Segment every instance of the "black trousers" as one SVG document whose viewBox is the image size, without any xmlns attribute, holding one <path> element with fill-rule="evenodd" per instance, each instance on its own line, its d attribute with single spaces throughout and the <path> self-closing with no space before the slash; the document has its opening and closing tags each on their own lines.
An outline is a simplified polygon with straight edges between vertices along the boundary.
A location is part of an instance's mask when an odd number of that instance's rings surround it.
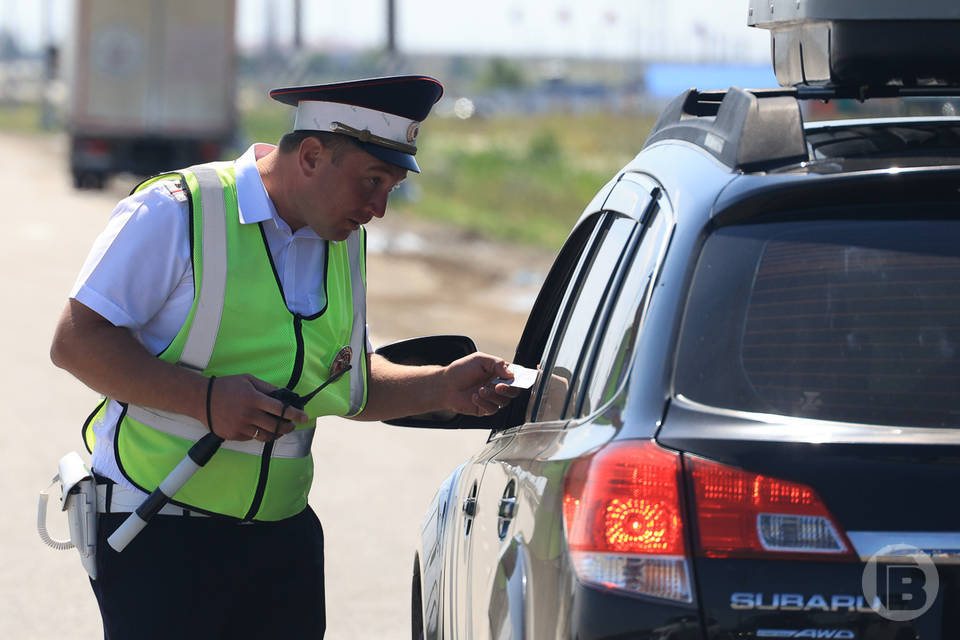
<svg viewBox="0 0 960 640">
<path fill-rule="evenodd" d="M 323 638 L 325 627 L 323 536 L 320 521 L 309 507 L 295 517 L 275 523 L 240 524 L 210 517 L 156 516 L 122 553 L 115 552 L 105 541 L 129 514 L 104 514 L 100 516 L 97 553 L 98 579 L 91 582 L 100 607 L 106 640 L 190 639 Z"/>
</svg>

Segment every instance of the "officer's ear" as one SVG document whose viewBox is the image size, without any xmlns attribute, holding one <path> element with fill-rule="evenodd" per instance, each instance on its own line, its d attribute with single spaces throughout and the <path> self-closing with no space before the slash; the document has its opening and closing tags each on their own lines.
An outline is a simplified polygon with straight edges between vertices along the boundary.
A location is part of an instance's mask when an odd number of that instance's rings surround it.
<svg viewBox="0 0 960 640">
<path fill-rule="evenodd" d="M 332 150 L 327 147 L 320 139 L 314 136 L 306 136 L 301 142 L 298 151 L 298 162 L 301 170 L 306 176 L 310 176 L 314 174 L 322 168 L 331 163 L 332 159 Z"/>
</svg>

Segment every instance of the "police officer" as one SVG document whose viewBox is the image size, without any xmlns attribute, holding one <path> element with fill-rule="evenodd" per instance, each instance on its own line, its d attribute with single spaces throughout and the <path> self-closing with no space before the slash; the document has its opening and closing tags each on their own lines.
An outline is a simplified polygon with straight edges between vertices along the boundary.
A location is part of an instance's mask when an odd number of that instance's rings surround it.
<svg viewBox="0 0 960 640">
<path fill-rule="evenodd" d="M 87 259 L 57 327 L 50 355 L 54 362 L 106 397 L 83 427 L 98 482 L 99 517 L 98 578 L 92 582 L 108 638 L 320 638 L 325 628 L 322 528 L 306 500 L 312 477 L 311 445 L 316 417 L 335 414 L 371 421 L 444 409 L 487 416 L 510 400 L 511 390 L 491 380 L 511 376 L 502 360 L 479 352 L 444 367 L 395 365 L 369 351 L 365 314 L 365 224 L 384 215 L 389 192 L 418 166 L 414 157 L 419 126 L 443 92 L 440 83 L 430 77 L 404 76 L 273 90 L 270 96 L 297 109 L 294 129 L 276 146 L 255 143 L 237 161 L 199 165 L 148 180 L 118 205 Z M 224 445 L 121 554 L 104 541 L 209 429 L 225 439 Z M 268 395 L 283 386 L 303 395 L 340 374 L 300 410 Z"/>
</svg>

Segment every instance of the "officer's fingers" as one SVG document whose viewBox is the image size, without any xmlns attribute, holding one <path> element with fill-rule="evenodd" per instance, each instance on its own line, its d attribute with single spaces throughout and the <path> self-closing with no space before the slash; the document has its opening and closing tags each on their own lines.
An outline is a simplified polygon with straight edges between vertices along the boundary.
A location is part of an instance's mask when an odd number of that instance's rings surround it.
<svg viewBox="0 0 960 640">
<path fill-rule="evenodd" d="M 257 427 L 248 423 L 237 424 L 221 430 L 219 426 L 216 431 L 223 439 L 233 441 L 246 441 L 252 439 Z"/>
<path fill-rule="evenodd" d="M 264 412 L 273 416 L 278 417 L 295 422 L 304 423 L 309 421 L 308 415 L 302 410 L 291 405 L 285 404 L 282 400 L 265 395 L 261 395 L 258 399 L 257 408 Z"/>
<path fill-rule="evenodd" d="M 288 420 L 282 420 L 278 422 L 275 422 L 274 426 L 273 437 L 280 437 L 289 433 L 295 430 L 295 424 Z"/>
<path fill-rule="evenodd" d="M 499 382 L 499 384 L 493 385 L 493 384 L 481 386 L 479 390 L 479 395 L 484 399 L 500 407 L 504 406 L 519 394 L 520 390 Z"/>
<path fill-rule="evenodd" d="M 474 360 L 479 366 L 483 373 L 491 378 L 498 377 L 513 377 L 507 368 L 507 363 L 501 358 L 480 352 L 473 354 Z"/>
<path fill-rule="evenodd" d="M 265 434 L 267 440 L 287 434 L 295 429 L 294 423 L 289 420 L 283 419 L 279 419 L 278 416 L 262 411 L 254 422 L 253 426 L 260 429 L 261 433 Z"/>
<path fill-rule="evenodd" d="M 478 415 L 484 416 L 487 415 L 491 415 L 496 412 L 502 407 L 497 403 L 483 397 L 478 393 L 472 395 L 473 404 L 478 408 Z"/>
<path fill-rule="evenodd" d="M 262 425 L 264 426 L 249 425 L 246 429 L 243 437 L 238 439 L 248 440 L 253 439 L 266 443 L 274 440 L 290 432 L 294 429 L 294 425 L 285 420 L 271 425 Z"/>
<path fill-rule="evenodd" d="M 274 433 L 264 428 L 254 427 L 250 427 L 251 435 L 250 433 L 250 438 L 265 443 L 273 441 L 285 434 L 283 433 Z"/>
<path fill-rule="evenodd" d="M 269 395 L 272 393 L 281 390 L 288 394 L 293 393 L 248 374 L 247 378 L 251 384 L 259 393 L 255 401 L 256 408 L 262 411 L 293 420 L 299 422 L 305 422 L 308 418 L 306 414 L 301 410 L 289 405 L 285 400 Z"/>
<path fill-rule="evenodd" d="M 495 393 L 507 400 L 515 398 L 521 393 L 522 389 L 502 383 L 499 383 L 494 386 Z"/>
<path fill-rule="evenodd" d="M 252 386 L 263 394 L 268 394 L 280 387 L 278 387 L 254 376 L 248 374 L 245 376 Z"/>
<path fill-rule="evenodd" d="M 294 431 L 295 427 L 294 423 L 287 421 L 282 421 L 278 426 L 276 431 L 273 437 L 280 437 Z"/>
</svg>

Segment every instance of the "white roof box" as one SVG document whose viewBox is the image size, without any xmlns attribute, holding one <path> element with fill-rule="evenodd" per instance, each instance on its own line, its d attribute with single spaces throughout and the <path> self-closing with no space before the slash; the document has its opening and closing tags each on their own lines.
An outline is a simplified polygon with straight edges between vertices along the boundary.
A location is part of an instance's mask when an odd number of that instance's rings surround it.
<svg viewBox="0 0 960 640">
<path fill-rule="evenodd" d="M 877 89 L 899 87 L 960 87 L 960 3 L 955 0 L 749 0 L 748 25 L 770 30 L 773 63 L 778 82 L 783 86 L 840 87 L 878 93 Z"/>
</svg>

